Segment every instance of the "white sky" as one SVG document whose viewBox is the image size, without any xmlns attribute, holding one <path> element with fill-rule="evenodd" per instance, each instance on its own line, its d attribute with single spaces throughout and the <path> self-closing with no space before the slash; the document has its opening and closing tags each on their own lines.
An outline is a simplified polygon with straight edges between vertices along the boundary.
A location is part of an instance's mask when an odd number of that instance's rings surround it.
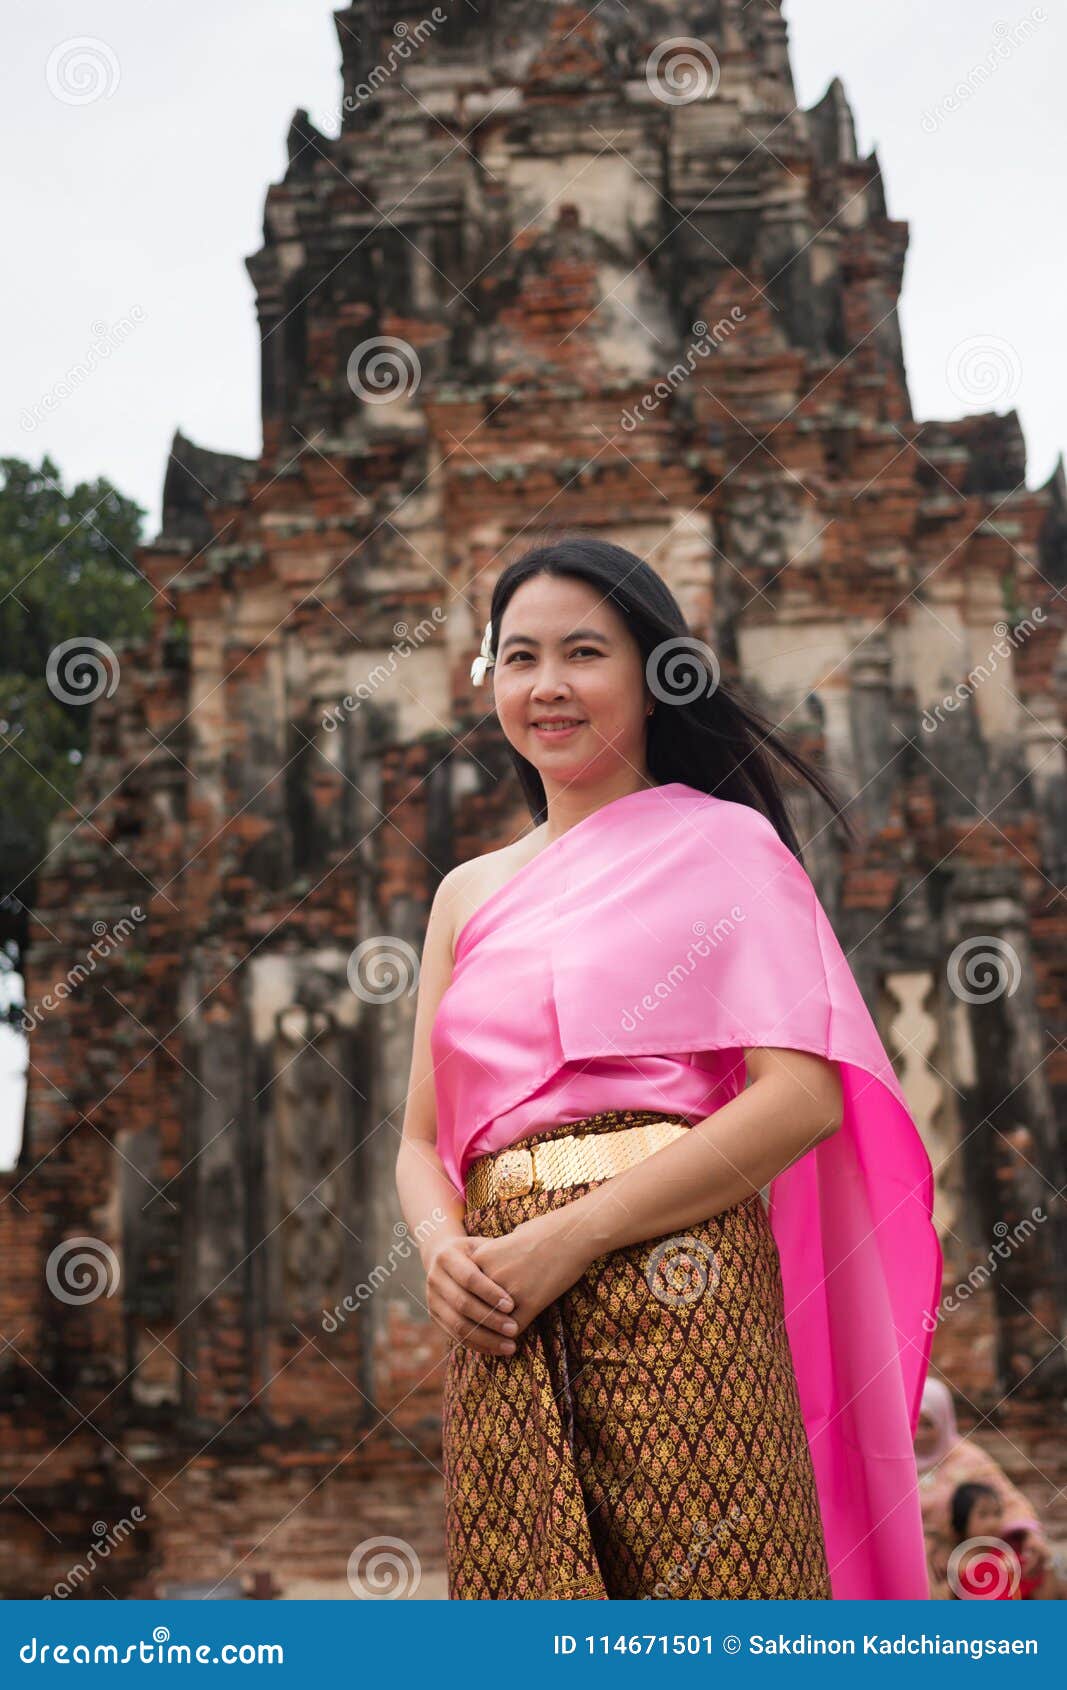
<svg viewBox="0 0 1067 1690">
<path fill-rule="evenodd" d="M 7 0 L 0 105 L 7 123 L 1 219 L 8 243 L 1 328 L 6 405 L 0 425 L 0 453 L 38 461 L 47 450 L 67 483 L 104 474 L 146 509 L 146 537 L 157 532 L 166 452 L 176 425 L 201 446 L 256 456 L 260 448 L 258 344 L 253 292 L 242 260 L 260 247 L 265 188 L 284 174 L 286 128 L 298 105 L 324 120 L 340 96 L 339 53 L 330 0 L 185 0 L 177 7 L 125 0 Z M 1062 86 L 1067 54 L 1067 6 L 1056 0 L 824 0 L 787 0 L 798 101 L 809 107 L 840 74 L 853 107 L 861 153 L 877 146 L 891 215 L 912 227 L 901 309 L 911 399 L 918 418 L 959 416 L 964 409 L 952 372 L 954 351 L 967 341 L 994 338 L 1016 385 L 1010 399 L 990 408 L 1019 410 L 1029 451 L 1028 486 L 1045 482 L 1067 440 L 1067 360 L 1062 322 L 1067 234 L 1062 214 L 1067 106 Z M 111 96 L 78 105 L 57 98 L 49 83 L 49 57 L 62 44 L 85 36 L 103 44 L 113 66 Z M 923 122 L 1013 28 L 1030 19 L 1032 36 L 999 59 L 992 74 L 937 125 Z M 29 430 L 21 422 L 102 336 L 114 349 L 75 390 Z M 6 1072 L 12 1042 L 0 1031 L 0 1165 L 19 1111 Z M 133 328 L 123 339 L 114 326 L 132 313 Z"/>
</svg>

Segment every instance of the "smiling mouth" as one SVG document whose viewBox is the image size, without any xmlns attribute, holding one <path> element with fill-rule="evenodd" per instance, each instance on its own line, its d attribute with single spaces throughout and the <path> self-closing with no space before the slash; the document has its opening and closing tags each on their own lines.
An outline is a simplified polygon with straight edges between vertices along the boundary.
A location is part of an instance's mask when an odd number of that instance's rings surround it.
<svg viewBox="0 0 1067 1690">
<path fill-rule="evenodd" d="M 583 724 L 582 719 L 567 719 L 555 721 L 536 721 L 530 725 L 537 730 L 543 732 L 557 732 L 568 731 Z"/>
</svg>

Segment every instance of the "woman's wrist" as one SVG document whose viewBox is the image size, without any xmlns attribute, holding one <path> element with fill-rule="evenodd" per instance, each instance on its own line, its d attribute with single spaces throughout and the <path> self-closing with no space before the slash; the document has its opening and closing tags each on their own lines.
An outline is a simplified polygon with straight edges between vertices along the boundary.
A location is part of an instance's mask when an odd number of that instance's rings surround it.
<svg viewBox="0 0 1067 1690">
<path fill-rule="evenodd" d="M 583 1201 L 579 1199 L 534 1218 L 527 1224 L 543 1233 L 546 1247 L 566 1258 L 576 1278 L 587 1269 L 598 1253 L 590 1248 L 588 1233 L 581 1223 L 581 1217 L 575 1213 Z"/>
<path fill-rule="evenodd" d="M 428 1273 L 433 1258 L 440 1249 L 467 1236 L 464 1226 L 454 1219 L 449 1219 L 435 1225 L 429 1236 L 423 1239 L 419 1246 L 419 1251 L 424 1272 Z"/>
</svg>

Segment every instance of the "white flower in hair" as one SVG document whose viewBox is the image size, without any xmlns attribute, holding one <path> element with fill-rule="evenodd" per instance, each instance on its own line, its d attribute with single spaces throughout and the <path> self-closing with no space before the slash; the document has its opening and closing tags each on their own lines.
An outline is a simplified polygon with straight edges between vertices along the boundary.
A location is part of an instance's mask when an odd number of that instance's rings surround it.
<svg viewBox="0 0 1067 1690">
<path fill-rule="evenodd" d="M 483 684 L 486 672 L 495 662 L 491 650 L 492 626 L 491 620 L 486 623 L 479 654 L 473 662 L 470 673 L 471 679 L 474 685 L 479 686 Z"/>
</svg>

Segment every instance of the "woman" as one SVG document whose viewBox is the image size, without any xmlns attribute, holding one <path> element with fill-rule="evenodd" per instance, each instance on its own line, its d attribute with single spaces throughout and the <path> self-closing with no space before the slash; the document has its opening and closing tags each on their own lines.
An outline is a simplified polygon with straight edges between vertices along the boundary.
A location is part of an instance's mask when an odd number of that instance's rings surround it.
<svg viewBox="0 0 1067 1690">
<path fill-rule="evenodd" d="M 1049 1543 L 1032 1508 L 992 1456 L 972 1440 L 960 1437 L 951 1392 L 941 1380 L 930 1377 L 925 1382 L 915 1440 L 920 1497 L 927 1548 L 931 1596 L 948 1600 L 952 1595 L 948 1568 L 957 1539 L 952 1517 L 953 1500 L 962 1486 L 986 1485 L 996 1493 L 1003 1510 L 997 1533 L 1019 1555 L 1018 1579 L 1022 1598 L 1048 1599 L 1058 1594 Z"/>
<path fill-rule="evenodd" d="M 831 788 L 719 682 L 713 654 L 692 637 L 666 583 L 628 550 L 579 536 L 538 547 L 501 573 L 474 680 L 493 667 L 496 712 L 536 825 L 513 844 L 456 867 L 439 886 L 428 922 L 398 1178 L 403 1213 L 422 1243 L 430 1314 L 449 1336 L 443 1423 L 449 1596 L 464 1599 L 926 1596 L 925 1560 L 911 1440 L 930 1345 L 923 1319 L 941 1284 L 930 1165 L 847 962 L 805 872 L 768 751 L 833 804 Z"/>
</svg>

